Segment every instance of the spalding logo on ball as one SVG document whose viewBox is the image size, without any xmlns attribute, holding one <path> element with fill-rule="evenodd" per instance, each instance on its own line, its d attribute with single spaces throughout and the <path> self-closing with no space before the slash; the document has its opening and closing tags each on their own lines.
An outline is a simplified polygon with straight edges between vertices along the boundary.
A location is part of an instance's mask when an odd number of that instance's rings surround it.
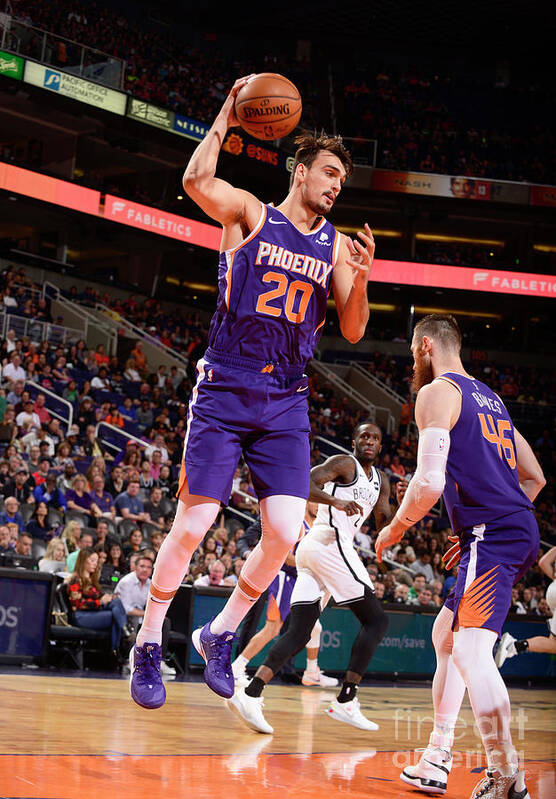
<svg viewBox="0 0 556 799">
<path fill-rule="evenodd" d="M 235 109 L 238 120 L 243 130 L 255 138 L 266 140 L 271 140 L 285 137 L 298 125 L 302 110 L 302 104 L 300 95 L 295 85 L 284 76 L 274 73 L 261 73 L 251 77 L 239 91 L 235 100 Z"/>
</svg>

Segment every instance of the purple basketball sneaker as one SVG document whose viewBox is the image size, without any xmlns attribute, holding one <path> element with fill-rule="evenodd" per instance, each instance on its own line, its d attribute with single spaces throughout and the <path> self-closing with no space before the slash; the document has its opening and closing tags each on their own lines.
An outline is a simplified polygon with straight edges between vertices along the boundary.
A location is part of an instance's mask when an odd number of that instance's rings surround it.
<svg viewBox="0 0 556 799">
<path fill-rule="evenodd" d="M 192 641 L 197 651 L 203 658 L 207 664 L 204 671 L 204 679 L 207 685 L 216 693 L 225 698 L 231 698 L 234 693 L 234 677 L 231 664 L 231 655 L 232 645 L 236 634 L 232 632 L 225 632 L 219 635 L 213 634 L 210 630 L 210 621 L 205 626 L 194 631 L 192 635 Z"/>
<path fill-rule="evenodd" d="M 134 701 L 143 708 L 150 709 L 156 709 L 164 704 L 166 697 L 166 692 L 160 672 L 161 660 L 161 647 L 155 643 L 146 643 L 142 646 L 133 646 L 130 652 L 129 663 L 131 672 L 130 679 L 130 693 Z"/>
</svg>

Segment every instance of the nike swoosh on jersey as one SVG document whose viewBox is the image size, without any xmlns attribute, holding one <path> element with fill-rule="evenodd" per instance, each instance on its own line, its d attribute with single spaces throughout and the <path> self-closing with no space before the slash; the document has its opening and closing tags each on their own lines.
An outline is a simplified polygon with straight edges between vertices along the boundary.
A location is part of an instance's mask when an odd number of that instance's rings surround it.
<svg viewBox="0 0 556 799">
<path fill-rule="evenodd" d="M 269 222 L 272 224 L 278 225 L 287 224 L 285 221 L 280 221 L 269 218 Z"/>
<path fill-rule="evenodd" d="M 298 393 L 302 392 L 306 390 L 308 390 L 308 386 L 300 386 L 302 387 L 298 387 L 297 392 Z"/>
</svg>

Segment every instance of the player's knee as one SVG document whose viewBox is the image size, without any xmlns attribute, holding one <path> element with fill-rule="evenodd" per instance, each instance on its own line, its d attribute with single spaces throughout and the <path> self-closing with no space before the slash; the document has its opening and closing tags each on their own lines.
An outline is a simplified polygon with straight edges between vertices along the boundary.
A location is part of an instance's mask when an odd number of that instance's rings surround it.
<svg viewBox="0 0 556 799">
<path fill-rule="evenodd" d="M 453 634 L 450 626 L 443 623 L 439 616 L 438 616 L 433 626 L 432 633 L 432 642 L 436 653 L 439 654 L 449 655 L 452 653 L 453 643 Z"/>
<path fill-rule="evenodd" d="M 460 673 L 464 679 L 476 665 L 480 656 L 471 640 L 465 640 L 463 636 L 455 635 L 453 640 L 452 653 L 453 661 Z"/>
</svg>

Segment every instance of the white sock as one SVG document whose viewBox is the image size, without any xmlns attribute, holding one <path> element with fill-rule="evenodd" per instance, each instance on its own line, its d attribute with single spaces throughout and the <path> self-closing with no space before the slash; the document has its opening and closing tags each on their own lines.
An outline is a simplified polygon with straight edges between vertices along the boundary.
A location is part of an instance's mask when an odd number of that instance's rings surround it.
<svg viewBox="0 0 556 799">
<path fill-rule="evenodd" d="M 495 632 L 482 628 L 461 628 L 454 635 L 453 659 L 466 684 L 477 725 L 481 734 L 487 757 L 488 770 L 497 771 L 503 776 L 512 776 L 518 769 L 518 760 L 516 751 L 512 743 L 510 726 L 511 720 L 511 711 L 509 697 L 506 687 L 494 660 L 492 652 L 497 636 Z"/>
<path fill-rule="evenodd" d="M 302 498 L 280 495 L 264 498 L 261 503 L 262 538 L 246 560 L 241 572 L 241 578 L 252 590 L 253 595 L 248 594 L 237 584 L 223 609 L 210 624 L 210 631 L 218 636 L 226 632 L 235 632 L 246 614 L 260 595 L 270 584 L 278 572 L 290 551 L 298 539 L 304 517 L 306 502 Z"/>
<path fill-rule="evenodd" d="M 307 672 L 314 673 L 318 672 L 318 659 L 311 659 L 307 658 L 306 669 Z"/>
<path fill-rule="evenodd" d="M 232 669 L 234 674 L 244 672 L 247 664 L 249 662 L 247 658 L 240 654 L 232 663 Z"/>
<path fill-rule="evenodd" d="M 441 748 L 448 752 L 453 748 L 454 737 L 454 731 L 458 716 L 465 692 L 465 682 L 454 663 L 451 655 L 452 651 L 453 639 L 452 629 L 453 613 L 443 606 L 433 625 L 432 637 L 437 663 L 432 686 L 432 693 L 434 712 L 434 727 L 429 740 L 431 746 Z"/>
<path fill-rule="evenodd" d="M 186 573 L 193 553 L 216 517 L 219 507 L 217 502 L 205 502 L 187 505 L 180 499 L 175 519 L 169 534 L 163 542 L 157 557 L 149 595 L 141 628 L 137 634 L 136 645 L 141 646 L 146 643 L 161 643 L 162 624 L 173 596 L 164 600 L 152 595 L 153 588 L 166 594 L 175 593 L 181 584 Z M 187 501 L 192 503 L 192 498 L 188 496 Z"/>
</svg>

